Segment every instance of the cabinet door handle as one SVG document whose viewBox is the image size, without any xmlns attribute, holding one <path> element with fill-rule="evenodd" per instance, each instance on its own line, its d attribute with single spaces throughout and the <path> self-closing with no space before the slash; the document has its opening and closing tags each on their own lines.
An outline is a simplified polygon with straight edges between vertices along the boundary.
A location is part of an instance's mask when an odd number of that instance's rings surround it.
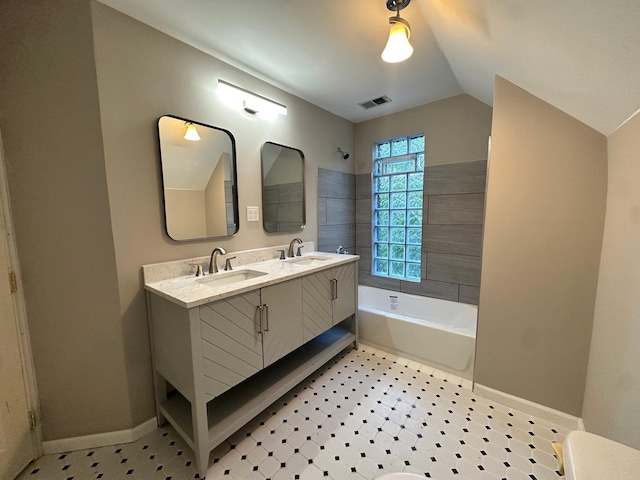
<svg viewBox="0 0 640 480">
<path fill-rule="evenodd" d="M 263 306 L 261 305 L 257 305 L 256 308 L 258 312 L 258 333 L 262 334 L 263 332 L 262 328 L 263 310 Z"/>
<path fill-rule="evenodd" d="M 263 305 L 266 311 L 266 321 L 265 332 L 268 332 L 269 330 L 269 306 L 270 305 L 266 304 L 264 305 Z"/>
<path fill-rule="evenodd" d="M 333 300 L 337 299 L 338 297 L 337 282 L 337 278 L 336 280 L 335 278 L 330 280 L 330 288 L 331 290 L 330 295 L 330 299 Z"/>
</svg>

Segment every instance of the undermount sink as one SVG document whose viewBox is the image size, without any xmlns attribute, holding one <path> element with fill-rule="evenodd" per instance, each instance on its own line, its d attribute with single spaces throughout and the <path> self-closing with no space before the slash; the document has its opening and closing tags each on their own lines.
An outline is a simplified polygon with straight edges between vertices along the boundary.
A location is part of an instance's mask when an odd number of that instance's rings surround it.
<svg viewBox="0 0 640 480">
<path fill-rule="evenodd" d="M 330 257 L 308 255 L 310 256 L 306 256 L 296 257 L 292 259 L 287 260 L 288 263 L 292 263 L 298 265 L 305 265 L 305 266 L 324 262 L 330 259 L 328 258 Z"/>
<path fill-rule="evenodd" d="M 265 272 L 247 269 L 248 270 L 242 270 L 218 273 L 209 275 L 205 277 L 195 280 L 199 283 L 209 286 L 214 287 L 228 285 L 259 277 L 268 274 Z"/>
</svg>

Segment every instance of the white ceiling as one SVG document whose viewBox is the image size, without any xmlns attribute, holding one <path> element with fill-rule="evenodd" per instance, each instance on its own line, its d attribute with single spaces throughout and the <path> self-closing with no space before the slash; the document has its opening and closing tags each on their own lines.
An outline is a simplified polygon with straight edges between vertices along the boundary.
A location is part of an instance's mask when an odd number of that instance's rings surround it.
<svg viewBox="0 0 640 480">
<path fill-rule="evenodd" d="M 99 0 L 118 10 L 346 119 L 358 122 L 465 92 L 488 104 L 492 103 L 494 76 L 500 75 L 608 136 L 640 108 L 640 0 L 413 0 L 400 14 L 411 23 L 414 55 L 401 64 L 386 64 L 379 58 L 388 34 L 388 17 L 392 15 L 382 0 Z M 356 104 L 382 95 L 391 97 L 391 103 L 367 111 Z"/>
</svg>

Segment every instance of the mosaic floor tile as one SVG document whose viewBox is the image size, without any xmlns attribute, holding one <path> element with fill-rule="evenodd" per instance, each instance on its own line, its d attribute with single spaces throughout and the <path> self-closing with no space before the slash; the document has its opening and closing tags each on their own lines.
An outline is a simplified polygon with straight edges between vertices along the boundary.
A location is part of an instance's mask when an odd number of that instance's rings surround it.
<svg viewBox="0 0 640 480">
<path fill-rule="evenodd" d="M 551 480 L 560 477 L 550 442 L 562 440 L 569 430 L 472 394 L 470 382 L 420 364 L 362 345 L 358 350 L 345 351 L 276 402 L 211 453 L 207 478 L 237 480 L 293 479 L 370 480 L 393 471 L 405 471 L 440 480 Z M 46 456 L 32 462 L 17 479 L 22 480 L 142 479 L 149 480 L 182 480 L 197 478 L 193 453 L 171 426 L 167 425 L 133 443 Z"/>
</svg>

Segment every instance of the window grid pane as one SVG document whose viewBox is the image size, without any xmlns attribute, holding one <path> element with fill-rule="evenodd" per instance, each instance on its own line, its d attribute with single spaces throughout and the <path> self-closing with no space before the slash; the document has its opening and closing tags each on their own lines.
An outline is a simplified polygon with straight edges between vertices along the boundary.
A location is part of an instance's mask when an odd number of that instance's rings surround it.
<svg viewBox="0 0 640 480">
<path fill-rule="evenodd" d="M 422 220 L 424 169 L 424 134 L 377 142 L 374 146 L 373 190 L 374 227 L 373 225 L 372 275 L 402 279 L 417 282 L 421 282 L 422 238 Z"/>
</svg>

